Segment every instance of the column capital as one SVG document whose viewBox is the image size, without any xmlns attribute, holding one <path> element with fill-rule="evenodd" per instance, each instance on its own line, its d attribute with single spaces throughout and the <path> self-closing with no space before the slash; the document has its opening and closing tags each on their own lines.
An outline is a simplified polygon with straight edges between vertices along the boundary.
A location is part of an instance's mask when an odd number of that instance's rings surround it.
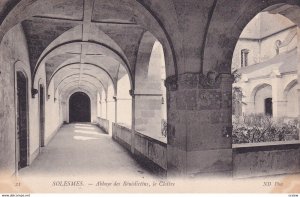
<svg viewBox="0 0 300 197">
<path fill-rule="evenodd" d="M 170 85 L 171 82 L 178 84 L 179 88 L 186 89 L 192 89 L 196 88 L 203 89 L 212 89 L 221 88 L 222 85 L 230 84 L 230 87 L 234 81 L 234 76 L 230 73 L 219 73 L 215 71 L 210 71 L 205 74 L 199 73 L 185 73 L 178 75 L 178 79 L 177 77 L 169 78 L 167 79 Z"/>
<path fill-rule="evenodd" d="M 206 75 L 202 74 L 200 74 L 199 85 L 199 87 L 201 87 L 205 89 L 215 88 L 219 88 L 222 86 L 220 85 L 228 84 L 232 85 L 234 81 L 234 76 L 230 73 L 218 73 L 215 71 L 208 71 Z"/>
<path fill-rule="evenodd" d="M 35 95 L 38 94 L 38 90 L 34 88 L 31 89 L 32 98 L 35 98 Z"/>
<path fill-rule="evenodd" d="M 135 94 L 134 95 L 134 90 L 132 89 L 130 90 L 129 91 L 130 96 L 134 96 Z"/>
<path fill-rule="evenodd" d="M 163 94 L 159 92 L 155 92 L 155 91 L 152 92 L 148 90 L 144 91 L 134 90 L 129 90 L 129 92 L 132 97 L 139 96 L 163 96 Z"/>
<path fill-rule="evenodd" d="M 276 70 L 272 70 L 272 71 L 270 75 L 271 78 L 281 78 L 282 76 L 279 70 L 277 68 Z"/>
<path fill-rule="evenodd" d="M 178 80 L 177 76 L 173 75 L 174 76 L 167 77 L 164 82 L 165 86 L 168 91 L 176 91 L 178 88 Z"/>
<path fill-rule="evenodd" d="M 210 71 L 205 74 L 199 73 L 198 72 L 192 73 L 187 73 L 179 74 L 178 76 L 172 75 L 174 76 L 169 76 L 165 81 L 165 85 L 168 91 L 175 91 L 179 89 L 177 88 L 190 89 L 196 88 L 205 89 L 212 89 L 219 88 L 222 86 L 220 85 L 229 84 L 231 85 L 234 81 L 234 76 L 230 73 L 219 73 L 215 71 Z"/>
</svg>

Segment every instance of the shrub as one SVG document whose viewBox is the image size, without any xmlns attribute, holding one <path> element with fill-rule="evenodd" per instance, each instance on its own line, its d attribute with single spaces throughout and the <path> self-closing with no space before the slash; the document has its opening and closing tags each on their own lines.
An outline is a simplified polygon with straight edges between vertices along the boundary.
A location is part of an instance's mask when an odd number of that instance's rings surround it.
<svg viewBox="0 0 300 197">
<path fill-rule="evenodd" d="M 269 116 L 267 116 L 260 114 L 253 114 L 249 115 L 245 115 L 239 117 L 233 116 L 233 129 L 232 136 L 233 144 L 246 143 L 266 142 L 275 141 L 280 141 L 299 140 L 299 120 L 295 119 L 286 120 L 285 118 L 277 119 L 275 120 Z"/>
<path fill-rule="evenodd" d="M 161 132 L 162 136 L 167 137 L 167 121 L 164 119 L 162 119 L 161 122 Z"/>
</svg>

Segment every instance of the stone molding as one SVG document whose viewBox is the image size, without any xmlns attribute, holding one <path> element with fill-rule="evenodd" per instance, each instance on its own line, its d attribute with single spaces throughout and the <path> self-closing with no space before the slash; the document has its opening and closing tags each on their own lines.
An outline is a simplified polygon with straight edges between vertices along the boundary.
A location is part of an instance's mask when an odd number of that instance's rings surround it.
<svg viewBox="0 0 300 197">
<path fill-rule="evenodd" d="M 31 90 L 32 98 L 35 98 L 35 95 L 38 94 L 39 91 L 36 89 L 32 88 Z"/>
<path fill-rule="evenodd" d="M 168 76 L 164 82 L 165 86 L 168 92 L 169 91 L 176 91 L 178 89 L 178 85 L 177 83 L 178 79 L 177 76 L 173 76 L 175 75 L 169 77 Z"/>
<path fill-rule="evenodd" d="M 179 89 L 192 89 L 196 88 L 203 89 L 217 89 L 221 88 L 221 85 L 225 83 L 226 84 L 231 84 L 234 82 L 234 78 L 232 74 L 226 73 L 218 73 L 214 71 L 209 71 L 206 75 L 197 73 L 187 73 L 181 74 L 177 77 L 178 76 L 172 76 L 168 77 L 165 81 L 165 85 L 168 91 L 176 91 Z"/>
</svg>

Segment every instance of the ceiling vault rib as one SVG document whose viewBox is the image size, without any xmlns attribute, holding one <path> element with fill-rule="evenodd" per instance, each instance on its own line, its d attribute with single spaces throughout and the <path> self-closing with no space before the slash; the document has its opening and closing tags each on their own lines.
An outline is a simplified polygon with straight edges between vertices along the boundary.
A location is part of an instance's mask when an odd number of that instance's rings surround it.
<svg viewBox="0 0 300 197">
<path fill-rule="evenodd" d="M 62 83 L 63 82 L 68 79 L 77 75 L 79 74 L 73 74 L 71 75 L 70 75 L 61 80 L 59 83 L 56 87 L 54 91 L 55 94 L 56 92 L 56 90 L 57 92 L 59 88 Z M 83 74 L 85 75 L 93 78 L 97 80 L 101 85 L 104 90 L 105 90 L 105 87 L 101 80 L 94 76 L 86 73 L 87 74 Z M 73 81 L 77 81 L 79 80 L 75 80 Z M 77 76 L 76 78 L 78 78 Z"/>
<path fill-rule="evenodd" d="M 94 66 L 100 69 L 105 72 L 111 81 L 115 89 L 115 83 L 113 78 L 108 71 L 103 68 L 102 67 L 95 64 L 90 63 L 86 63 L 84 64 Z M 78 64 L 81 62 L 75 62 L 73 63 L 67 64 L 63 66 L 62 66 L 55 71 L 51 76 L 49 82 L 50 83 L 53 78 L 56 74 L 57 73 L 62 69 L 68 66 Z M 49 85 L 48 83 L 47 86 L 47 90 L 49 86 Z"/>
<path fill-rule="evenodd" d="M 91 29 L 91 25 L 93 8 L 95 0 L 85 0 L 84 3 L 83 17 L 83 21 L 82 30 L 83 28 L 82 35 L 82 41 L 84 42 L 88 42 L 89 40 L 89 36 Z M 80 63 L 79 79 L 78 86 L 80 85 L 83 71 L 83 65 L 86 61 L 86 55 L 88 52 L 88 45 L 84 44 L 81 44 L 81 48 Z"/>
<path fill-rule="evenodd" d="M 32 18 L 43 19 L 51 21 L 57 21 L 64 22 L 75 23 L 79 25 L 82 25 L 83 23 L 83 21 L 79 19 L 72 19 L 64 18 L 54 17 L 42 16 L 37 15 L 32 17 Z M 91 20 L 91 24 L 108 25 L 116 25 L 133 26 L 139 26 L 138 24 L 130 22 L 126 22 L 108 21 L 99 21 Z"/>
<path fill-rule="evenodd" d="M 69 23 L 71 22 L 72 24 L 72 22 L 80 24 L 82 24 L 82 20 L 80 19 L 73 19 L 63 18 L 55 17 L 43 16 L 35 15 L 37 16 L 32 16 L 32 18 L 42 19 L 54 21 L 68 22 Z"/>
<path fill-rule="evenodd" d="M 58 90 L 59 95 L 61 95 L 61 93 L 65 88 L 66 87 L 69 85 L 72 85 L 72 81 L 71 83 L 69 83 L 63 86 L 59 92 Z M 94 89 L 98 89 L 99 88 L 92 83 L 88 81 L 84 80 L 82 80 L 83 82 L 91 85 L 94 87 L 96 88 Z M 78 86 L 79 87 L 85 84 L 80 84 L 82 85 Z M 73 81 L 75 83 L 79 81 Z"/>
<path fill-rule="evenodd" d="M 71 41 L 65 42 L 58 45 L 54 47 L 45 53 L 39 60 L 36 67 L 35 68 L 33 72 L 32 79 L 33 81 L 32 82 L 34 85 L 34 81 L 33 79 L 36 77 L 37 71 L 40 65 L 45 59 L 49 54 L 60 47 L 61 47 L 68 44 L 76 43 L 80 43 L 95 44 L 102 46 L 106 48 L 116 54 L 123 62 L 125 66 L 129 69 L 129 67 L 128 60 L 122 56 L 122 54 L 113 48 L 108 45 L 107 45 L 103 43 L 96 42 L 91 40 L 87 42 L 83 42 L 82 40 L 73 40 Z M 132 75 L 130 69 L 129 72 L 130 79 L 132 79 Z M 80 54 L 79 52 L 78 54 Z M 78 63 L 80 63 L 79 61 Z"/>
<path fill-rule="evenodd" d="M 81 44 L 81 48 L 80 61 L 79 77 L 78 86 L 80 85 L 81 77 L 82 77 L 83 65 L 85 61 L 84 53 L 83 44 Z"/>
</svg>

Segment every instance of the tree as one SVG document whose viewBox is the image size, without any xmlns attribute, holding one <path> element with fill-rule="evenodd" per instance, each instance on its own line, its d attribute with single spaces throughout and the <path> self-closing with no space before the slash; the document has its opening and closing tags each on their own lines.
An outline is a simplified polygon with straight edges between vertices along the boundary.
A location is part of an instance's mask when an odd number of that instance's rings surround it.
<svg viewBox="0 0 300 197">
<path fill-rule="evenodd" d="M 242 115 L 241 112 L 242 105 L 246 105 L 247 104 L 243 102 L 242 99 L 244 96 L 241 87 L 235 86 L 233 86 L 232 91 L 232 110 L 234 115 L 238 116 Z M 236 83 L 241 79 L 241 75 L 236 68 L 235 70 L 233 70 L 232 74 L 234 77 L 234 83 Z"/>
</svg>

